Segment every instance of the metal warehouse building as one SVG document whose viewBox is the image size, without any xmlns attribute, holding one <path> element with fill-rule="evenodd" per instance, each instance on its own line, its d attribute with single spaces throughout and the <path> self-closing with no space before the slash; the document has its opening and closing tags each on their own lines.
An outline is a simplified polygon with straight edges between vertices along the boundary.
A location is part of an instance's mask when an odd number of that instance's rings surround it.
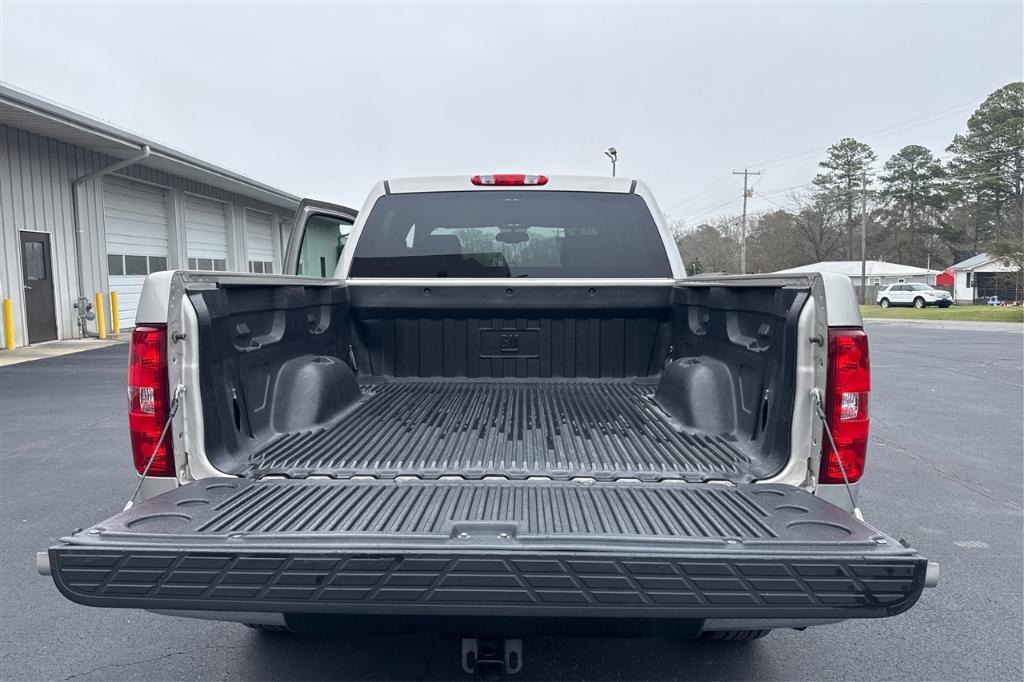
<svg viewBox="0 0 1024 682">
<path fill-rule="evenodd" d="M 79 312 L 101 300 L 107 313 L 105 331 L 114 326 L 109 314 L 111 292 L 115 292 L 121 329 L 132 325 L 142 283 L 148 273 L 166 269 L 183 268 L 229 271 L 280 272 L 284 235 L 299 199 L 292 195 L 14 88 L 0 83 L 0 296 L 9 300 L 15 346 L 98 334 L 97 320 L 79 320 Z"/>
</svg>

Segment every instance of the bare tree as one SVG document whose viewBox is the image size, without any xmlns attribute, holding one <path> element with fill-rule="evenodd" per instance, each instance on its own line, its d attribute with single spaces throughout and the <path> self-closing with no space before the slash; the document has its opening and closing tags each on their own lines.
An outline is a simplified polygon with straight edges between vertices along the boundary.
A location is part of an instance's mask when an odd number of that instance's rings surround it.
<svg viewBox="0 0 1024 682">
<path fill-rule="evenodd" d="M 725 272 L 734 273 L 739 272 L 739 256 L 740 248 L 738 231 L 735 218 L 726 218 L 710 223 L 706 223 L 690 228 L 680 221 L 670 222 L 669 228 L 674 237 L 688 271 L 692 274 L 695 270 L 703 272 Z"/>
<path fill-rule="evenodd" d="M 839 255 L 843 236 L 842 227 L 844 223 L 841 216 L 830 203 L 819 196 L 805 197 L 797 195 L 790 195 L 790 201 L 796 208 L 795 221 L 796 231 L 801 237 L 800 245 L 810 262 L 816 262 L 835 259 Z"/>
</svg>

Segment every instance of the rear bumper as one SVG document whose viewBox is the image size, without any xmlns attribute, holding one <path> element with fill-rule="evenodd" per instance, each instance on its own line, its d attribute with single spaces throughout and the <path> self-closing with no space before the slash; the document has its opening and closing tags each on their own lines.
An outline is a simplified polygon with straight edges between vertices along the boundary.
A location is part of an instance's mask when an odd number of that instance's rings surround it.
<svg viewBox="0 0 1024 682">
<path fill-rule="evenodd" d="M 538 552 L 320 551 L 316 552 L 201 550 L 63 546 L 49 550 L 53 579 L 62 593 L 73 601 L 90 606 L 156 609 L 355 614 L 622 617 L 832 619 L 894 616 L 913 606 L 926 583 L 927 561 L 917 557 L 830 557 L 738 556 L 648 555 Z"/>
</svg>

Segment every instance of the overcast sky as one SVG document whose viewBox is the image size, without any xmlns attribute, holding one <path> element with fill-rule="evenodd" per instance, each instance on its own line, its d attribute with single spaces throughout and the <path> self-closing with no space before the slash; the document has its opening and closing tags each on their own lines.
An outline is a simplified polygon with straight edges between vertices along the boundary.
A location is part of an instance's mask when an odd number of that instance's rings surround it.
<svg viewBox="0 0 1024 682">
<path fill-rule="evenodd" d="M 784 204 L 788 188 L 809 182 L 827 145 L 847 135 L 872 143 L 882 162 L 903 144 L 922 144 L 941 154 L 985 94 L 1022 76 L 1023 3 L 627 4 L 474 5 L 406 4 L 65 4 L 0 2 L 0 79 L 292 193 L 358 206 L 373 183 L 383 177 L 508 171 L 590 174 L 610 172 L 603 150 L 613 144 L 620 152 L 619 174 L 643 178 L 667 210 L 690 223 L 739 211 L 742 179 L 728 174 L 747 165 L 764 169 L 755 191 Z M 755 210 L 774 208 L 758 195 L 750 206 Z"/>
</svg>

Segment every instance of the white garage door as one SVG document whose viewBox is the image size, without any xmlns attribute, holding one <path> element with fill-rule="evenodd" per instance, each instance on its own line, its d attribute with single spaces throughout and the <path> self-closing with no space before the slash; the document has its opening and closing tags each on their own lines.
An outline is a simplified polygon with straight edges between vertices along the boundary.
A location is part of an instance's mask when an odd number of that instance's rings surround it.
<svg viewBox="0 0 1024 682">
<path fill-rule="evenodd" d="M 247 210 L 245 214 L 248 268 L 250 272 L 271 273 L 275 271 L 274 262 L 274 241 L 271 215 L 263 213 Z"/>
<path fill-rule="evenodd" d="M 185 197 L 185 214 L 187 249 L 190 269 L 226 271 L 227 267 L 227 223 L 226 205 L 220 202 L 190 195 Z"/>
<path fill-rule="evenodd" d="M 134 326 L 134 320 L 143 282 L 147 274 L 167 269 L 168 239 L 168 215 L 165 192 L 159 188 L 107 175 L 103 180 L 103 208 L 108 266 L 108 288 L 118 294 L 119 322 L 122 329 Z"/>
</svg>

